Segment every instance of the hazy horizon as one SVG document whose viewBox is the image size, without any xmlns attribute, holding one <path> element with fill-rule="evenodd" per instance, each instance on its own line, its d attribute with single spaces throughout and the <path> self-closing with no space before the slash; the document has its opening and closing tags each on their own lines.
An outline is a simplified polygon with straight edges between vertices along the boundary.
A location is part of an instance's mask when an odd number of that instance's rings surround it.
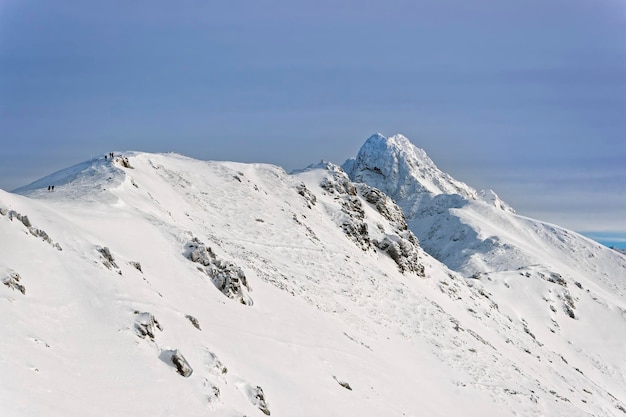
<svg viewBox="0 0 626 417">
<path fill-rule="evenodd" d="M 263 3 L 236 1 L 229 4 L 97 1 L 82 4 L 63 0 L 52 3 L 10 0 L 0 4 L 0 127 L 4 146 L 0 156 L 0 188 L 11 190 L 91 157 L 112 151 L 178 152 L 199 159 L 273 163 L 292 171 L 323 159 L 339 163 L 355 155 L 366 138 L 376 131 L 388 136 L 400 132 L 425 151 L 442 170 L 478 189 L 493 189 L 519 213 L 626 246 L 626 140 L 626 4 L 617 0 L 591 4 L 582 0 L 514 3 L 439 1 L 362 1 L 301 3 L 282 1 Z"/>
</svg>

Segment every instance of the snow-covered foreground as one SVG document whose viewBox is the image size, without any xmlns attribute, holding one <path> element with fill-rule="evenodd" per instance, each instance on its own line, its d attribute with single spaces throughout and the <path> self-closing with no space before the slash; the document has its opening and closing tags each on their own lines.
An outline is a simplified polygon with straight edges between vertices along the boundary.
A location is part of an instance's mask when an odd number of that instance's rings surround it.
<svg viewBox="0 0 626 417">
<path fill-rule="evenodd" d="M 516 235 L 524 249 L 532 249 L 533 262 L 512 268 L 489 268 L 469 279 L 427 254 L 414 236 L 415 226 L 391 199 L 371 186 L 352 183 L 339 167 L 327 164 L 290 175 L 276 166 L 199 161 L 173 154 L 127 153 L 113 160 L 96 159 L 53 175 L 11 194 L 0 191 L 0 286 L 0 416 L 167 416 L 171 415 L 276 416 L 511 416 L 617 416 L 626 413 L 626 363 L 622 355 L 626 341 L 626 257 L 566 231 L 508 213 L 512 225 L 528 228 L 528 236 L 541 236 L 538 244 Z M 490 236 L 511 235 L 509 223 L 488 223 Z M 486 201 L 473 212 L 478 219 Z M 561 257 L 568 247 L 575 256 Z"/>
</svg>

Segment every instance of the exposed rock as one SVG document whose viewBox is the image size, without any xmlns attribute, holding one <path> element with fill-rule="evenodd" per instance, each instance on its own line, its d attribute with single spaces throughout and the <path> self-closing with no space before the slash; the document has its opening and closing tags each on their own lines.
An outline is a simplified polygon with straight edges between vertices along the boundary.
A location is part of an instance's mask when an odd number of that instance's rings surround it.
<svg viewBox="0 0 626 417">
<path fill-rule="evenodd" d="M 9 210 L 5 208 L 1 207 L 0 208 L 0 215 L 5 216 L 6 216 Z"/>
<path fill-rule="evenodd" d="M 25 215 L 20 217 L 18 214 L 18 219 L 23 223 L 25 227 L 30 228 L 32 225 L 28 217 L 28 216 Z"/>
<path fill-rule="evenodd" d="M 563 309 L 566 314 L 572 319 L 576 319 L 576 315 L 574 311 L 575 309 L 575 305 L 574 300 L 569 292 L 569 291 L 566 290 L 561 294 L 559 296 L 563 301 Z"/>
<path fill-rule="evenodd" d="M 372 204 L 381 215 L 395 225 L 400 231 L 407 230 L 407 225 L 405 217 L 400 207 L 395 204 L 391 198 L 378 189 L 365 184 L 358 184 L 357 186 L 360 194 L 363 196 L 368 203 Z"/>
<path fill-rule="evenodd" d="M 320 184 L 321 188 L 328 192 L 330 194 L 346 195 L 357 196 L 357 190 L 354 184 L 350 180 L 348 176 L 340 167 L 333 164 L 327 164 L 326 169 L 331 173 L 332 177 L 328 178 L 324 178 Z"/>
<path fill-rule="evenodd" d="M 200 264 L 204 266 L 204 272 L 211 278 L 214 285 L 225 295 L 229 298 L 236 300 L 245 305 L 253 305 L 253 300 L 247 293 L 251 290 L 247 282 L 246 276 L 241 268 L 231 262 L 219 259 L 215 254 L 211 248 L 207 246 L 196 238 L 186 244 L 185 256 L 192 261 Z"/>
<path fill-rule="evenodd" d="M 330 176 L 323 179 L 320 184 L 321 188 L 323 189 L 340 201 L 342 211 L 346 216 L 341 220 L 340 225 L 346 235 L 365 251 L 371 248 L 371 243 L 367 223 L 364 222 L 365 214 L 361 201 L 357 195 L 357 188 L 349 179 L 346 173 L 339 167 L 332 164 L 327 164 L 326 168 Z"/>
<path fill-rule="evenodd" d="M 386 235 L 382 240 L 378 241 L 374 240 L 373 242 L 375 246 L 384 251 L 396 262 L 400 271 L 404 272 L 406 271 L 416 273 L 418 276 L 425 277 L 425 272 L 423 264 L 419 261 L 419 257 L 417 249 L 418 245 L 417 240 L 411 232 L 407 230 L 403 234 L 403 236 L 395 235 Z"/>
<path fill-rule="evenodd" d="M 304 183 L 299 183 L 296 187 L 297 192 L 306 200 L 308 208 L 312 208 L 313 205 L 315 205 L 317 200 L 315 195 L 308 190 L 308 189 Z"/>
<path fill-rule="evenodd" d="M 36 237 L 40 237 L 43 240 L 51 245 L 56 249 L 60 251 L 62 250 L 61 246 L 57 243 L 54 243 L 52 239 L 48 235 L 46 232 L 33 226 L 28 216 L 19 213 L 13 210 L 1 209 L 0 210 L 3 210 L 3 215 L 8 215 L 9 220 L 13 221 L 14 218 L 21 222 L 28 230 L 30 234 Z"/>
<path fill-rule="evenodd" d="M 193 326 L 199 330 L 201 330 L 199 322 L 196 318 L 190 315 L 186 315 L 185 317 L 190 321 Z"/>
<path fill-rule="evenodd" d="M 346 235 L 365 251 L 370 248 L 370 239 L 368 231 L 368 227 L 366 223 L 362 222 L 346 220 L 342 225 L 343 230 Z"/>
<path fill-rule="evenodd" d="M 139 337 L 143 338 L 148 337 L 154 341 L 155 335 L 155 329 L 162 331 L 162 327 L 153 314 L 146 312 L 135 311 L 134 314 L 137 315 L 136 321 L 134 327 L 136 332 Z"/>
<path fill-rule="evenodd" d="M 128 263 L 139 271 L 143 273 L 141 265 L 139 262 L 131 261 Z"/>
<path fill-rule="evenodd" d="M 245 290 L 249 290 L 246 277 L 242 269 L 228 261 L 216 260 L 212 265 L 208 266 L 206 270 L 208 274 L 212 279 L 214 284 L 223 294 L 232 299 L 234 299 L 245 305 L 253 305 L 252 299 L 247 294 Z"/>
<path fill-rule="evenodd" d="M 560 274 L 553 272 L 551 272 L 549 277 L 546 279 L 550 282 L 555 283 L 564 287 L 567 287 L 567 283 Z"/>
<path fill-rule="evenodd" d="M 114 162 L 118 163 L 119 164 L 123 167 L 126 168 L 133 169 L 133 168 L 130 164 L 128 157 L 122 156 L 118 156 L 120 157 L 115 157 Z"/>
<path fill-rule="evenodd" d="M 19 283 L 21 279 L 20 275 L 14 271 L 10 270 L 6 270 L 7 275 L 2 278 L 2 283 L 11 289 L 16 290 L 20 292 L 25 295 L 25 286 Z"/>
<path fill-rule="evenodd" d="M 205 378 L 204 381 L 204 386 L 208 393 L 207 402 L 208 400 L 208 405 L 212 408 L 215 404 L 219 402 L 221 393 L 220 388 L 209 381 L 209 380 Z"/>
<path fill-rule="evenodd" d="M 219 359 L 217 355 L 205 348 L 206 354 L 205 364 L 211 373 L 218 376 L 226 374 L 228 370 Z"/>
<path fill-rule="evenodd" d="M 193 372 L 193 370 L 187 361 L 184 357 L 178 350 L 174 350 L 171 359 L 179 374 L 184 377 L 189 377 Z"/>
<path fill-rule="evenodd" d="M 245 394 L 251 403 L 265 414 L 269 416 L 270 412 L 268 403 L 262 388 L 259 386 L 253 386 L 246 383 L 245 390 Z"/>
<path fill-rule="evenodd" d="M 174 366 L 178 374 L 186 378 L 192 375 L 193 370 L 189 363 L 178 349 L 174 349 L 172 350 L 165 350 L 161 352 L 160 357 L 161 360 L 166 363 Z"/>
<path fill-rule="evenodd" d="M 348 390 L 352 391 L 352 389 L 348 382 L 347 382 L 340 380 L 335 376 L 333 376 L 333 379 L 335 379 L 339 385 Z"/>
<path fill-rule="evenodd" d="M 103 265 L 109 269 L 116 269 L 119 275 L 120 274 L 121 276 L 121 271 L 115 261 L 108 247 L 97 247 L 97 251 L 101 254 L 103 259 L 102 260 Z"/>
</svg>

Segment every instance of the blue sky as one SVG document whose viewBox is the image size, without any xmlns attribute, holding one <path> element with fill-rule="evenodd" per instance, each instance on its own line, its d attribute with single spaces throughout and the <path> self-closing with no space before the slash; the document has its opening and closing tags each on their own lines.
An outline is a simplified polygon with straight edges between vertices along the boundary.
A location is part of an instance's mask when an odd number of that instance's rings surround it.
<svg viewBox="0 0 626 417">
<path fill-rule="evenodd" d="M 198 1 L 56 1 L 0 0 L 0 188 L 9 190 L 95 155 L 113 150 L 174 151 L 202 159 L 276 163 L 290 170 L 324 159 L 339 163 L 356 153 L 370 133 L 401 133 L 426 150 L 441 168 L 477 188 L 492 188 L 521 213 L 583 232 L 609 232 L 617 244 L 626 234 L 626 5 L 622 0 L 426 1 Z"/>
</svg>

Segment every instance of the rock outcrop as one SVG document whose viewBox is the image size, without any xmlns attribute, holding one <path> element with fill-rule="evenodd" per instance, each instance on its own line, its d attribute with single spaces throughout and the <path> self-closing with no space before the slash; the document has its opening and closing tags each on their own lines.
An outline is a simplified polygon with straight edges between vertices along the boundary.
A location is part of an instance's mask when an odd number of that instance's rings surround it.
<svg viewBox="0 0 626 417">
<path fill-rule="evenodd" d="M 26 290 L 24 285 L 20 284 L 21 277 L 18 273 L 10 269 L 5 272 L 5 276 L 1 278 L 2 283 L 11 289 L 16 290 L 20 292 L 24 295 Z"/>
<path fill-rule="evenodd" d="M 185 245 L 185 256 L 190 260 L 203 266 L 202 270 L 210 277 L 213 283 L 224 295 L 245 305 L 252 305 L 253 301 L 247 292 L 251 291 L 244 273 L 242 269 L 230 261 L 226 261 L 218 258 L 211 248 L 206 245 L 196 238 L 194 238 Z"/>
</svg>

